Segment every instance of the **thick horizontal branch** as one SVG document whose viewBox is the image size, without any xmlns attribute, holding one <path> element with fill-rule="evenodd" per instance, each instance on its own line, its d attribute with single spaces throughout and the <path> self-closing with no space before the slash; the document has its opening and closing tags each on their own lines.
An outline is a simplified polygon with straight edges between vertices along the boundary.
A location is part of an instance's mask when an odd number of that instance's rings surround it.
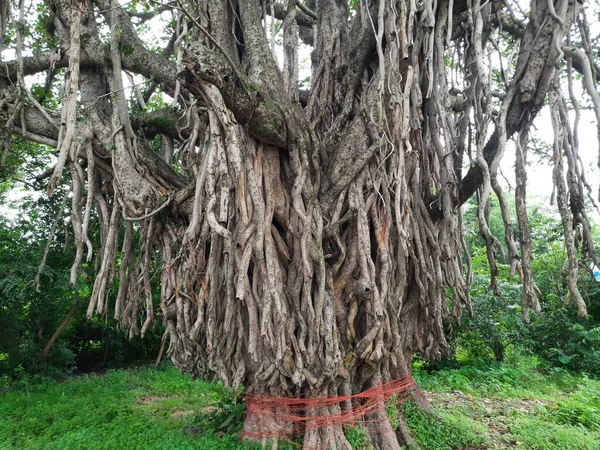
<svg viewBox="0 0 600 450">
<path fill-rule="evenodd" d="M 296 13 L 296 21 L 299 26 L 298 32 L 299 36 L 303 43 L 310 46 L 314 45 L 314 39 L 313 26 L 316 23 L 314 19 L 301 10 L 297 10 Z M 273 14 L 276 19 L 284 21 L 287 13 L 286 8 L 283 4 L 277 3 L 273 3 Z M 266 11 L 270 12 L 270 6 L 268 6 Z"/>
<path fill-rule="evenodd" d="M 158 134 L 164 134 L 176 139 L 186 139 L 189 135 L 189 130 L 178 130 L 178 122 L 183 120 L 180 112 L 172 108 L 165 108 L 160 110 L 132 115 L 130 119 L 133 127 L 145 139 L 149 140 Z M 36 142 L 55 147 L 58 139 L 58 128 L 48 121 L 47 117 L 37 108 L 26 101 L 23 105 L 25 124 L 21 124 L 21 114 L 17 115 L 13 132 L 28 141 Z M 17 94 L 0 99 L 0 107 L 6 105 L 7 110 L 12 110 L 17 99 Z M 58 123 L 60 118 L 58 112 L 46 110 L 47 114 Z"/>
<path fill-rule="evenodd" d="M 158 82 L 167 93 L 171 94 L 175 91 L 176 68 L 175 63 L 157 53 L 146 48 L 143 42 L 139 37 L 131 20 L 124 9 L 119 8 L 115 11 L 121 49 L 121 56 L 123 69 L 128 70 L 154 80 Z M 102 10 L 106 20 L 110 23 L 110 16 L 113 12 L 111 1 L 105 0 L 95 0 Z M 106 57 L 111 58 L 108 52 Z"/>
<path fill-rule="evenodd" d="M 25 76 L 31 75 L 48 70 L 54 62 L 56 68 L 65 67 L 68 65 L 68 59 L 65 52 L 60 53 L 55 51 L 39 53 L 39 55 L 23 58 L 23 71 Z M 17 60 L 0 62 L 0 87 L 8 86 L 16 83 L 17 77 Z M 81 65 L 85 65 L 84 61 Z"/>
<path fill-rule="evenodd" d="M 315 23 L 315 18 L 311 17 L 310 15 L 306 13 L 301 9 L 296 12 L 296 21 L 299 26 L 306 27 L 310 29 Z M 273 12 L 276 19 L 280 20 L 284 20 L 286 15 L 286 7 L 281 3 L 273 2 Z M 270 4 L 267 7 L 267 12 L 270 13 Z"/>
<path fill-rule="evenodd" d="M 179 74 L 183 84 L 191 93 L 202 99 L 203 94 L 201 85 L 203 81 L 213 84 L 220 92 L 227 106 L 233 113 L 238 123 L 248 127 L 248 131 L 255 137 L 265 143 L 275 145 L 281 148 L 287 149 L 287 129 L 284 115 L 278 107 L 275 101 L 270 99 L 242 74 L 234 70 L 225 58 L 198 43 L 190 43 L 184 55 L 184 71 Z"/>
<path fill-rule="evenodd" d="M 151 139 L 159 134 L 166 135 L 178 140 L 182 138 L 185 139 L 189 137 L 189 130 L 180 130 L 177 124 L 184 120 L 181 112 L 171 108 L 165 108 L 163 109 L 142 114 L 137 114 L 130 116 L 131 123 L 134 130 L 140 130 L 145 139 Z"/>
<path fill-rule="evenodd" d="M 123 69 L 136 73 L 159 83 L 168 94 L 175 91 L 176 65 L 167 58 L 155 52 L 148 50 L 138 36 L 126 12 L 120 8 L 118 16 Z M 56 51 L 39 53 L 39 55 L 23 58 L 23 71 L 25 76 L 47 71 L 50 67 L 63 68 L 68 66 L 68 48 L 61 48 Z M 83 38 L 80 64 L 82 68 L 111 66 L 110 53 L 100 40 L 93 36 L 88 35 Z M 0 87 L 5 87 L 16 83 L 17 75 L 17 60 L 0 62 Z M 112 11 L 109 1 L 101 0 L 99 4 L 103 10 Z"/>
<path fill-rule="evenodd" d="M 306 6 L 300 1 L 298 0 L 296 4 L 300 11 L 301 11 L 308 16 L 315 20 L 317 20 L 317 14 Z"/>
<path fill-rule="evenodd" d="M 173 9 L 176 3 L 172 2 L 171 3 L 163 6 L 157 7 L 154 11 L 144 12 L 127 11 L 128 17 L 139 19 L 138 25 L 145 22 L 150 20 L 166 11 Z"/>
<path fill-rule="evenodd" d="M 128 50 L 122 54 L 123 69 L 139 74 L 156 82 L 168 93 L 175 92 L 176 66 L 166 58 L 145 48 L 139 39 L 126 35 L 121 37 L 122 48 Z M 46 52 L 36 56 L 23 58 L 24 75 L 27 76 L 46 71 L 53 66 L 57 68 L 63 68 L 68 66 L 68 53 L 64 50 L 60 52 Z M 80 64 L 81 68 L 104 67 L 110 58 L 103 46 L 90 46 L 81 53 Z M 0 88 L 16 84 L 17 74 L 17 60 L 0 62 Z"/>
<path fill-rule="evenodd" d="M 526 27 L 523 23 L 516 20 L 512 18 L 504 11 L 499 11 L 498 14 L 490 16 L 490 21 L 493 26 L 499 28 L 503 31 L 507 33 L 516 39 L 522 38 L 525 32 Z"/>
<path fill-rule="evenodd" d="M 23 106 L 23 116 L 25 119 L 25 124 L 21 123 L 21 115 L 18 115 L 15 124 L 20 130 L 26 130 L 26 132 L 19 132 L 19 130 L 14 130 L 14 132 L 27 140 L 40 143 L 47 145 L 54 146 L 58 140 L 59 131 L 55 124 L 51 123 L 40 110 L 26 102 Z M 53 112 L 49 112 L 49 116 L 56 119 L 57 124 L 59 120 L 59 115 Z"/>
<path fill-rule="evenodd" d="M 13 131 L 16 135 L 21 137 L 27 141 L 31 142 L 35 142 L 41 144 L 53 147 L 57 147 L 58 143 L 56 140 L 48 138 L 47 137 L 35 134 L 23 129 L 19 128 L 13 127 Z"/>
<path fill-rule="evenodd" d="M 28 141 L 56 147 L 58 139 L 58 128 L 53 124 L 34 106 L 24 103 L 22 107 L 23 116 L 19 113 L 12 128 L 8 131 Z M 156 174 L 176 188 L 185 188 L 185 183 L 180 175 L 175 172 L 154 152 L 146 145 L 138 145 L 139 159 L 150 173 Z M 149 127 L 162 134 L 178 134 L 175 127 L 178 118 L 174 111 L 165 110 L 138 116 L 133 118 L 132 122 L 140 128 Z M 106 155 L 106 143 L 98 140 L 94 142 L 97 155 Z M 15 105 L 6 103 L 6 97 L 0 104 L 10 111 Z M 50 115 L 58 120 L 58 116 L 51 111 Z M 78 155 L 85 159 L 87 156 L 85 152 Z M 75 136 L 86 133 L 76 131 Z M 21 117 L 25 118 L 25 124 L 21 123 Z M 3 122 L 0 126 L 0 132 L 5 125 Z"/>
</svg>

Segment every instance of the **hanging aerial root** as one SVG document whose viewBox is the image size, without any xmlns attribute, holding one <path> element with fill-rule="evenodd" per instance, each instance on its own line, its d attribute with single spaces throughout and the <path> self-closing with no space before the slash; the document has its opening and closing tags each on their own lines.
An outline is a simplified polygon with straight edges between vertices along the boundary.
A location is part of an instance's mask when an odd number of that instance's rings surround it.
<svg viewBox="0 0 600 450">
<path fill-rule="evenodd" d="M 520 273 L 521 268 L 521 264 L 519 260 L 517 246 L 514 238 L 514 234 L 512 222 L 509 211 L 508 205 L 501 186 L 498 182 L 496 174 L 491 179 L 492 187 L 497 196 L 503 221 L 505 242 L 508 249 L 508 256 L 510 263 L 510 277 L 514 277 L 516 273 Z"/>
<path fill-rule="evenodd" d="M 519 237 L 522 255 L 521 267 L 522 295 L 522 318 L 525 323 L 529 322 L 530 318 L 530 310 L 532 309 L 537 313 L 541 313 L 541 307 L 538 296 L 539 290 L 535 284 L 531 267 L 532 255 L 532 248 L 526 201 L 526 189 L 527 183 L 526 168 L 527 160 L 528 128 L 520 133 L 515 142 L 516 146 L 516 153 L 515 176 L 516 181 L 515 196 L 515 203 L 517 214 L 518 225 L 521 232 Z"/>
<path fill-rule="evenodd" d="M 569 124 L 562 121 L 568 116 L 561 116 L 560 111 L 562 96 L 559 86 L 558 75 L 555 81 L 555 87 L 549 93 L 551 105 L 551 117 L 554 130 L 553 180 L 557 195 L 556 198 L 563 228 L 565 248 L 567 253 L 568 267 L 568 295 L 574 302 L 577 308 L 579 317 L 587 317 L 587 308 L 577 286 L 578 274 L 578 265 L 573 226 L 573 215 L 568 206 L 568 194 L 573 199 L 580 197 L 575 190 L 578 186 L 573 174 L 573 158 L 567 158 L 570 168 L 568 178 L 570 182 L 571 190 L 566 188 L 564 178 L 563 155 L 570 150 L 570 144 L 567 135 Z"/>
<path fill-rule="evenodd" d="M 48 185 L 48 194 L 51 194 L 59 182 L 62 176 L 62 171 L 69 156 L 73 161 L 76 155 L 75 148 L 75 138 L 77 123 L 77 98 L 79 90 L 80 60 L 81 37 L 83 2 L 79 0 L 73 5 L 71 17 L 70 32 L 69 63 L 69 80 L 61 114 L 61 124 L 65 124 L 60 130 L 58 142 L 58 159 Z"/>
<path fill-rule="evenodd" d="M 62 201 L 57 211 L 56 216 L 51 227 L 44 250 L 42 258 L 37 272 L 34 280 L 34 284 L 37 292 L 40 292 L 40 278 L 45 266 L 48 254 L 55 235 L 58 223 L 63 217 L 67 199 L 69 194 L 67 192 L 63 197 Z"/>
</svg>

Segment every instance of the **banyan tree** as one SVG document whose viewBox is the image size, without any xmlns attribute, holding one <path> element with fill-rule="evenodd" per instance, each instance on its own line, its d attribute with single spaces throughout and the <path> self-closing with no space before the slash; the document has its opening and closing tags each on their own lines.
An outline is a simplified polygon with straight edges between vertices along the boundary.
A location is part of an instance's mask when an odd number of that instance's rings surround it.
<svg viewBox="0 0 600 450">
<path fill-rule="evenodd" d="M 246 437 L 282 439 L 290 431 L 304 433 L 304 448 L 349 448 L 340 416 L 365 420 L 372 449 L 397 449 L 412 439 L 401 417 L 395 431 L 380 406 L 390 385 L 400 398 L 410 394 L 425 402 L 409 379 L 412 354 L 435 360 L 448 352 L 445 325 L 469 308 L 469 261 L 463 238 L 462 204 L 476 195 L 479 231 L 486 241 L 492 290 L 498 291 L 496 257 L 504 239 L 512 271 L 521 277 L 523 318 L 541 310 L 531 266 L 531 250 L 526 207 L 527 163 L 532 124 L 541 109 L 548 106 L 555 135 L 548 164 L 552 164 L 556 203 L 561 215 L 569 266 L 569 295 L 583 317 L 587 309 L 577 286 L 578 264 L 597 259 L 585 207 L 597 200 L 579 154 L 583 147 L 577 128 L 581 101 L 600 118 L 598 42 L 592 31 L 593 8 L 576 0 L 531 0 L 530 4 L 505 0 L 47 0 L 1 2 L 0 112 L 1 154 L 5 160 L 15 142 L 28 141 L 56 148 L 54 164 L 44 175 L 48 194 L 67 184 L 71 229 L 77 248 L 70 277 L 75 286 L 84 261 L 98 261 L 87 315 L 111 314 L 134 336 L 162 321 L 170 359 L 181 370 L 239 387 L 255 402 L 273 400 L 273 406 L 246 416 Z M 507 148 L 514 149 L 516 224 L 512 224 L 498 169 Z M 506 235 L 493 237 L 489 225 L 489 196 L 499 197 Z M 597 136 L 588 136 L 584 149 L 597 151 Z M 93 222 L 101 229 L 99 244 L 89 237 Z M 283 399 L 306 401 L 302 412 Z M 356 394 L 375 393 L 365 400 Z"/>
</svg>

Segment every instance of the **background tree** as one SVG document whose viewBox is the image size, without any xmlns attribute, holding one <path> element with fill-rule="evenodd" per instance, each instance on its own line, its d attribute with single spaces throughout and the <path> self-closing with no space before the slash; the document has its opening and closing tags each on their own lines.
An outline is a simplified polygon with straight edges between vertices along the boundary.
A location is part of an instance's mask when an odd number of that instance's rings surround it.
<svg viewBox="0 0 600 450">
<path fill-rule="evenodd" d="M 600 285 L 589 273 L 589 266 L 583 262 L 579 265 L 580 277 L 578 283 L 582 296 L 586 299 L 588 314 L 585 318 L 579 317 L 568 291 L 569 264 L 562 234 L 562 223 L 555 210 L 547 205 L 531 203 L 528 208 L 528 216 L 532 231 L 532 267 L 540 293 L 540 300 L 543 305 L 543 314 L 532 317 L 530 324 L 524 324 L 517 313 L 521 308 L 520 302 L 522 289 L 518 275 L 510 277 L 510 266 L 506 251 L 498 260 L 498 284 L 502 295 L 496 295 L 489 289 L 490 269 L 487 263 L 483 238 L 479 234 L 476 221 L 467 219 L 476 214 L 474 206 L 468 207 L 465 217 L 470 225 L 466 232 L 467 241 L 470 249 L 473 280 L 470 291 L 473 314 L 464 314 L 459 324 L 453 324 L 449 338 L 453 353 L 439 362 L 427 362 L 426 369 L 433 370 L 448 367 L 463 366 L 492 367 L 503 361 L 516 365 L 534 356 L 542 371 L 564 368 L 597 376 L 600 351 L 599 302 Z M 500 209 L 497 202 L 491 202 L 490 215 L 491 221 L 490 228 L 500 234 L 502 225 Z M 593 234 L 596 242 L 598 238 L 598 228 L 593 226 Z"/>
<path fill-rule="evenodd" d="M 133 335 L 146 333 L 156 319 L 151 284 L 152 268 L 161 268 L 160 310 L 169 341 L 168 355 L 177 366 L 196 375 L 209 375 L 254 394 L 315 397 L 355 393 L 410 374 L 410 357 L 415 351 L 432 360 L 448 351 L 442 321 L 450 300 L 455 318 L 468 302 L 468 276 L 464 275 L 460 206 L 477 191 L 479 229 L 487 244 L 493 290 L 497 289 L 495 258 L 499 243 L 490 231 L 487 214 L 490 191 L 503 198 L 496 174 L 508 140 L 515 137 L 520 257 L 505 213 L 511 268 L 523 276 L 522 318 L 541 308 L 531 270 L 531 248 L 525 204 L 529 127 L 548 95 L 556 134 L 553 150 L 554 176 L 569 262 L 569 291 L 582 317 L 587 310 L 577 287 L 577 244 L 585 256 L 597 260 L 583 201 L 589 191 L 578 155 L 577 124 L 571 129 L 562 86 L 565 82 L 573 105 L 573 69 L 579 70 L 597 116 L 600 112 L 592 43 L 584 9 L 578 2 L 533 0 L 527 12 L 510 3 L 463 0 L 434 2 L 316 0 L 305 1 L 229 0 L 156 2 L 99 0 L 54 0 L 38 4 L 34 21 L 26 0 L 18 1 L 10 18 L 6 7 L 0 8 L 4 45 L 14 48 L 15 59 L 0 64 L 0 110 L 5 158 L 11 153 L 11 140 L 22 139 L 56 147 L 56 164 L 48 174 L 48 193 L 54 192 L 70 171 L 71 217 L 76 253 L 69 280 L 76 286 L 82 262 L 100 256 L 87 314 L 111 312 Z M 411 440 L 401 419 L 396 435 L 383 409 L 369 413 L 371 447 L 392 450 Z M 320 428 L 307 426 L 304 447 L 350 448 L 340 424 Z M 284 419 L 262 420 L 247 414 L 245 432 L 265 436 L 289 428 Z M 143 29 L 154 16 L 170 36 L 163 50 L 146 45 Z M 310 90 L 299 91 L 299 42 L 311 47 Z M 142 81 L 129 103 L 125 97 L 124 73 Z M 341 405 L 306 411 L 307 417 L 339 415 Z M 31 90 L 24 77 L 46 72 L 46 85 Z M 153 94 L 159 92 L 171 98 L 162 110 L 152 107 Z M 98 221 L 101 245 L 94 245 L 90 236 L 91 221 Z M 108 287 L 117 278 L 120 284 L 114 302 L 107 302 Z M 58 105 L 47 101 L 51 94 L 59 97 Z M 282 47 L 274 44 L 281 29 Z"/>
<path fill-rule="evenodd" d="M 77 294 L 69 282 L 69 273 L 75 248 L 69 234 L 69 210 L 65 201 L 68 190 L 60 188 L 52 197 L 31 195 L 3 205 L 3 211 L 10 213 L 0 219 L 0 376 L 8 375 L 13 379 L 38 374 L 61 378 L 75 370 L 84 372 L 156 358 L 163 328 L 158 326 L 142 340 L 138 337 L 131 340 L 120 331 L 111 316 L 95 316 L 91 321 L 86 318 L 84 305 L 90 294 L 94 279 L 94 262 L 84 265 L 78 275 Z M 43 171 L 38 165 L 51 162 L 45 149 L 29 144 L 25 146 L 15 143 L 11 149 L 11 155 L 0 176 L 8 187 L 15 180 L 23 179 L 23 171 Z M 91 241 L 99 242 L 98 227 L 90 229 Z M 18 164 L 12 158 L 27 155 L 27 160 Z M 47 240 L 53 228 L 54 237 Z M 110 299 L 116 295 L 113 287 Z M 36 181 L 29 188 L 34 189 Z"/>
</svg>

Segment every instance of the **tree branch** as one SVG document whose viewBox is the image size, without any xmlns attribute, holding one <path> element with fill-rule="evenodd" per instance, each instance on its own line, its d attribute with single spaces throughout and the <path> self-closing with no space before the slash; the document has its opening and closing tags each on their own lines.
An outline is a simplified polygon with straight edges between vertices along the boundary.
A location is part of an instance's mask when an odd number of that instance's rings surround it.
<svg viewBox="0 0 600 450">
<path fill-rule="evenodd" d="M 118 8 L 115 12 L 117 24 L 116 25 L 120 33 L 119 39 L 120 41 L 122 65 L 123 69 L 142 75 L 159 83 L 167 93 L 173 94 L 175 88 L 176 72 L 177 72 L 175 64 L 164 57 L 155 52 L 148 50 L 138 35 L 126 11 L 122 8 Z M 111 5 L 108 0 L 96 0 L 96 2 L 103 11 L 106 20 L 110 23 Z M 126 53 L 122 50 L 127 47 Z"/>
<path fill-rule="evenodd" d="M 46 71 L 54 64 L 57 68 L 68 66 L 68 58 L 65 52 L 50 51 L 52 52 L 43 52 L 36 56 L 23 57 L 23 66 L 24 76 L 32 75 L 38 73 Z M 5 87 L 16 83 L 18 64 L 17 60 L 13 60 L 0 63 L 0 87 Z M 91 62 L 84 57 L 82 60 L 82 65 L 89 65 Z"/>
<path fill-rule="evenodd" d="M 56 341 L 60 336 L 69 323 L 72 318 L 75 314 L 79 305 L 81 298 L 78 291 L 76 291 L 74 297 L 75 297 L 73 306 L 67 315 L 55 331 L 50 339 L 42 351 L 41 356 L 41 364 L 45 366 L 46 365 L 48 356 L 51 349 Z"/>
<path fill-rule="evenodd" d="M 518 39 L 522 38 L 525 32 L 525 25 L 517 20 L 506 15 L 506 14 L 499 12 L 498 14 L 491 17 L 491 23 L 496 27 L 501 28 L 501 30 L 506 32 L 514 38 Z M 584 66 L 582 66 L 581 62 L 578 58 L 574 58 L 572 62 L 575 70 L 584 76 Z M 600 64 L 594 64 L 595 72 L 595 81 L 596 83 L 600 82 Z"/>
<path fill-rule="evenodd" d="M 191 43 L 186 50 L 183 63 L 186 69 L 179 74 L 183 84 L 190 92 L 200 98 L 203 96 L 201 84 L 206 81 L 216 86 L 221 93 L 227 106 L 233 113 L 239 123 L 248 127 L 250 133 L 263 142 L 287 149 L 287 129 L 284 116 L 272 100 L 244 75 L 235 71 L 224 57 L 198 43 Z"/>
<path fill-rule="evenodd" d="M 170 108 L 163 109 L 141 114 L 135 114 L 130 117 L 133 129 L 140 132 L 144 138 L 150 140 L 159 134 L 166 135 L 178 140 L 189 137 L 190 130 L 179 130 L 178 123 L 182 118 L 182 112 Z"/>
<path fill-rule="evenodd" d="M 301 9 L 296 12 L 296 20 L 299 27 L 299 37 L 305 44 L 310 46 L 314 45 L 314 36 L 312 28 L 315 23 L 316 19 L 307 14 Z M 283 4 L 277 3 L 273 3 L 273 13 L 275 18 L 279 20 L 285 20 L 287 12 Z M 271 9 L 267 7 L 269 13 Z"/>
<path fill-rule="evenodd" d="M 297 1 L 296 4 L 300 10 L 308 16 L 315 20 L 317 20 L 317 14 L 311 10 L 300 1 Z"/>
<path fill-rule="evenodd" d="M 174 8 L 174 1 L 166 5 L 158 7 L 153 11 L 147 12 L 143 12 L 127 11 L 127 15 L 132 18 L 140 19 L 141 20 L 135 24 L 138 25 L 142 24 L 150 20 L 166 11 L 170 10 Z"/>
<path fill-rule="evenodd" d="M 315 23 L 317 17 L 315 13 L 311 11 L 305 6 L 298 2 L 296 3 L 301 11 L 297 11 L 297 17 L 296 17 L 298 25 L 304 27 L 311 29 Z M 281 3 L 273 2 L 273 10 L 275 18 L 279 20 L 284 20 L 287 13 L 285 6 Z M 271 8 L 267 8 L 268 13 Z M 271 4 L 268 1 L 267 5 Z M 307 13 L 308 10 L 311 13 Z"/>
</svg>

